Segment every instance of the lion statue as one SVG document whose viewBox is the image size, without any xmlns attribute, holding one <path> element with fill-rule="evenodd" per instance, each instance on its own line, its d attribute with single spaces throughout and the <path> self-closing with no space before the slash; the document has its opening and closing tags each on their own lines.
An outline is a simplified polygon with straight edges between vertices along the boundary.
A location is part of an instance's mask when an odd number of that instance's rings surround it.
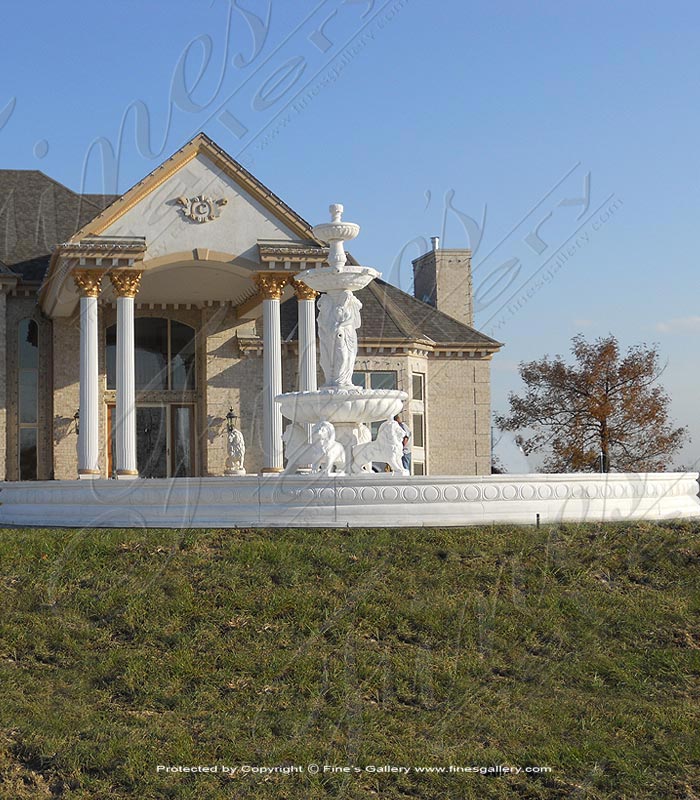
<svg viewBox="0 0 700 800">
<path fill-rule="evenodd" d="M 293 458 L 289 461 L 285 470 L 285 474 L 293 473 L 300 465 L 311 465 L 311 472 L 329 476 L 335 468 L 337 473 L 344 474 L 345 464 L 345 451 L 343 445 L 336 441 L 334 425 L 327 421 L 322 421 L 313 425 L 311 432 L 311 443 L 302 448 L 298 448 L 294 451 Z"/>
<path fill-rule="evenodd" d="M 388 419 L 380 425 L 376 439 L 370 442 L 358 444 L 353 447 L 353 455 L 352 472 L 356 474 L 371 470 L 371 462 L 375 461 L 387 463 L 394 474 L 405 476 L 409 474 L 408 470 L 404 469 L 402 464 L 404 429 L 393 419 Z"/>
</svg>

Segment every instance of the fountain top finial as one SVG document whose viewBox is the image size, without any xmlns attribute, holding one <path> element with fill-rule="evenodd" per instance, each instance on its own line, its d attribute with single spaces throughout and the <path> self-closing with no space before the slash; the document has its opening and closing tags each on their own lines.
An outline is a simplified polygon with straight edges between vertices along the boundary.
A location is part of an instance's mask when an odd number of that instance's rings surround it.
<svg viewBox="0 0 700 800">
<path fill-rule="evenodd" d="M 329 206 L 329 210 L 331 215 L 331 219 L 333 223 L 337 223 L 341 222 L 341 218 L 344 210 L 344 206 L 338 203 L 334 203 Z"/>
</svg>

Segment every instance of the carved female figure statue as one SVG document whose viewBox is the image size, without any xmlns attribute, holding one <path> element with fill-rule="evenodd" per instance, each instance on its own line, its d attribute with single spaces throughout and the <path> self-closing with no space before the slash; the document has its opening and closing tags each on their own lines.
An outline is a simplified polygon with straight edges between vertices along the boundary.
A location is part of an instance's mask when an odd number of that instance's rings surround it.
<svg viewBox="0 0 700 800">
<path fill-rule="evenodd" d="M 352 378 L 358 346 L 357 331 L 361 324 L 360 311 L 363 305 L 350 291 L 323 293 L 318 302 L 319 311 L 318 318 L 320 353 L 320 360 L 326 381 L 326 386 L 341 388 L 352 388 Z"/>
</svg>

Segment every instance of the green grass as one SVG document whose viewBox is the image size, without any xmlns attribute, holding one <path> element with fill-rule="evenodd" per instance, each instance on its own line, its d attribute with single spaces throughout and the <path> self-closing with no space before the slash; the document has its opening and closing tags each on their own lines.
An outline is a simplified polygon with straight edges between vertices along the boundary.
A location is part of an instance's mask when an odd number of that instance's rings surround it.
<svg viewBox="0 0 700 800">
<path fill-rule="evenodd" d="M 274 531 L 0 530 L 0 797 L 93 799 L 354 798 L 527 798 L 700 798 L 700 527 L 692 523 L 421 530 L 283 530 Z M 351 774 L 321 775 L 161 775 L 156 765 L 305 765 L 309 763 L 340 765 L 458 766 L 548 766 L 552 773 L 526 776 Z"/>
</svg>

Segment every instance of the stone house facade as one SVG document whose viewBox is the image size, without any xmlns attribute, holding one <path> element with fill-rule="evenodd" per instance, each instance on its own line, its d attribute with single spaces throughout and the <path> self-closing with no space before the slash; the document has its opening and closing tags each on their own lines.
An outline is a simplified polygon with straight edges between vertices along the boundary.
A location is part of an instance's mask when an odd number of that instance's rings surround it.
<svg viewBox="0 0 700 800">
<path fill-rule="evenodd" d="M 265 402 L 265 351 L 279 353 L 284 392 L 298 388 L 298 310 L 310 293 L 303 283 L 303 270 L 326 260 L 327 244 L 314 239 L 310 225 L 206 136 L 201 133 L 123 196 L 79 195 L 37 171 L 0 170 L 0 477 L 10 481 L 114 476 L 128 438 L 115 414 L 119 403 L 135 433 L 135 467 L 119 477 L 173 477 L 222 475 L 226 454 L 226 415 L 232 410 L 247 442 L 246 471 L 279 471 L 264 448 L 273 407 Z M 412 471 L 417 474 L 486 474 L 490 472 L 490 361 L 501 345 L 473 328 L 470 251 L 434 249 L 414 261 L 416 298 L 379 279 L 357 294 L 363 305 L 354 383 L 373 388 L 398 388 L 409 395 L 402 417 L 412 430 Z M 266 299 L 279 317 L 279 347 L 264 338 L 263 309 Z M 125 385 L 124 359 L 128 359 L 136 385 Z"/>
</svg>

